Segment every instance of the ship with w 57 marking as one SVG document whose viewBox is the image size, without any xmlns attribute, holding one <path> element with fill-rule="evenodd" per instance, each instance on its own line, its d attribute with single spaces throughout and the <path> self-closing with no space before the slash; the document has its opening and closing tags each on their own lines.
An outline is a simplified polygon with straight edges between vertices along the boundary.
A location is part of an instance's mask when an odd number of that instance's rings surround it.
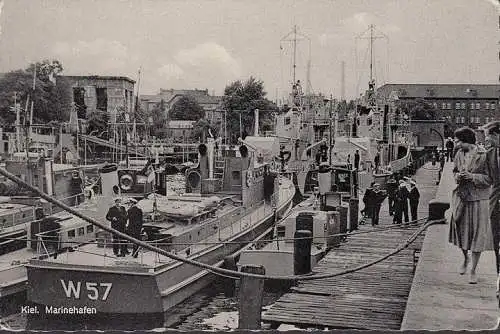
<svg viewBox="0 0 500 334">
<path fill-rule="evenodd" d="M 186 194 L 171 196 L 154 193 L 136 203 L 143 209 L 146 218 L 144 225 L 145 239 L 151 244 L 186 258 L 215 266 L 221 266 L 226 256 L 236 254 L 265 232 L 283 215 L 291 209 L 295 188 L 290 180 L 279 176 L 253 145 L 246 146 L 244 140 L 238 150 L 224 150 L 213 138 L 209 138 L 207 144 L 199 144 L 200 159 L 197 166 L 186 171 Z M 117 257 L 113 255 L 111 235 L 100 231 L 88 231 L 93 226 L 87 222 L 77 226 L 62 227 L 54 233 L 37 235 L 42 249 L 56 239 L 60 248 L 63 243 L 65 250 L 52 257 L 50 251 L 36 259 L 31 260 L 27 266 L 28 278 L 28 300 L 35 304 L 50 307 L 62 307 L 66 309 L 92 307 L 99 313 L 122 314 L 143 314 L 160 313 L 173 307 L 215 279 L 213 273 L 195 266 L 174 260 L 154 252 L 140 250 L 137 257 Z M 102 219 L 113 197 L 97 197 L 94 202 L 88 202 L 80 209 L 83 214 Z M 117 182 L 117 176 L 112 173 L 103 179 L 103 190 L 112 188 L 113 183 Z M 158 179 L 165 178 L 160 168 L 154 170 Z"/>
</svg>

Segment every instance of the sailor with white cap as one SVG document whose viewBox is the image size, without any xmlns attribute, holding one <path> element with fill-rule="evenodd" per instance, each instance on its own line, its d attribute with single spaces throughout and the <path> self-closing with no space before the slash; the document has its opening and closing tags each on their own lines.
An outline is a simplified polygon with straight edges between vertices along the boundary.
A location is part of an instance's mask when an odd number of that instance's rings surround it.
<svg viewBox="0 0 500 334">
<path fill-rule="evenodd" d="M 138 201 L 133 198 L 129 199 L 131 206 L 128 211 L 128 218 L 129 222 L 128 227 L 128 234 L 132 237 L 137 238 L 135 239 L 140 239 L 142 229 L 143 221 L 143 211 L 136 205 Z M 132 255 L 135 259 L 138 255 L 138 245 L 134 244 L 133 249 Z"/>
<path fill-rule="evenodd" d="M 420 195 L 418 190 L 416 186 L 416 182 L 412 180 L 410 182 L 410 190 L 408 198 L 409 198 L 410 209 L 411 215 L 411 220 L 415 222 L 418 218 L 417 212 L 418 208 L 419 201 Z"/>
</svg>

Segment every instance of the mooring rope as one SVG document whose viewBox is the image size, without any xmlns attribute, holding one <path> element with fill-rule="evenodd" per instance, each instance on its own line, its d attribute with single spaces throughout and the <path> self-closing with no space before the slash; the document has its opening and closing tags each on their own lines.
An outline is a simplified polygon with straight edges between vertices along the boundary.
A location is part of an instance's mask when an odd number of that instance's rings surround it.
<svg viewBox="0 0 500 334">
<path fill-rule="evenodd" d="M 39 189 L 27 183 L 21 179 L 5 170 L 4 168 L 0 168 L 0 174 L 13 181 L 31 190 L 47 201 L 56 205 L 68 212 L 106 231 L 114 234 L 121 238 L 140 246 L 144 248 L 178 261 L 196 266 L 210 271 L 218 275 L 221 274 L 226 276 L 249 277 L 264 279 L 289 281 L 310 280 L 330 278 L 358 271 L 374 265 L 400 252 L 407 247 L 422 233 L 431 225 L 442 223 L 444 219 L 429 221 L 412 235 L 404 244 L 388 254 L 366 264 L 350 269 L 335 273 L 311 275 L 312 274 L 304 275 L 277 276 L 253 274 L 221 268 L 178 256 L 162 249 L 151 245 L 141 240 L 132 237 L 122 232 L 116 230 L 103 224 L 95 219 L 88 217 L 58 200 L 51 197 Z"/>
</svg>

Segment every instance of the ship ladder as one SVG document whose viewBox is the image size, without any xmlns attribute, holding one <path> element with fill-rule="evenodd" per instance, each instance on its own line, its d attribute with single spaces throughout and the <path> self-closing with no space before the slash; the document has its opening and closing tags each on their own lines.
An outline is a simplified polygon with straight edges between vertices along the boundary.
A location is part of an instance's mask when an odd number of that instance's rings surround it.
<svg viewBox="0 0 500 334">
<path fill-rule="evenodd" d="M 216 159 L 215 162 L 214 174 L 214 178 L 218 179 L 221 181 L 221 185 L 223 184 L 224 180 L 225 161 L 226 160 Z"/>
</svg>

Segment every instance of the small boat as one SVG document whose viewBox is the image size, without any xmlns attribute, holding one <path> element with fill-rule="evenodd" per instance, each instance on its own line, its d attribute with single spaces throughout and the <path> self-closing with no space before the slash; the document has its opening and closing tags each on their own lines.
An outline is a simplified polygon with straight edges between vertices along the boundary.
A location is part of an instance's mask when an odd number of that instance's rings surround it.
<svg viewBox="0 0 500 334">
<path fill-rule="evenodd" d="M 246 249 L 241 252 L 237 263 L 239 267 L 246 265 L 260 265 L 264 267 L 266 275 L 275 276 L 291 276 L 304 273 L 300 267 L 304 265 L 303 260 L 304 254 L 297 247 L 304 247 L 296 243 L 296 232 L 300 230 L 309 230 L 311 240 L 308 268 L 308 272 L 320 261 L 332 247 L 338 247 L 345 238 L 337 235 L 355 229 L 353 225 L 357 225 L 358 210 L 357 199 L 350 201 L 357 192 L 357 170 L 346 170 L 343 166 L 339 167 L 324 168 L 329 165 L 323 163 L 318 176 L 319 181 L 310 197 L 306 199 L 293 208 L 290 214 L 280 221 L 269 234 L 274 235 L 274 239 L 261 247 L 256 242 L 255 247 Z M 290 281 L 278 280 L 266 280 L 266 287 L 272 290 L 281 290 L 288 289 L 291 285 Z"/>
<path fill-rule="evenodd" d="M 255 152 L 251 152 L 242 144 L 239 157 L 227 156 L 215 149 L 214 142 L 211 137 L 208 143 L 199 145 L 200 160 L 197 166 L 187 170 L 185 180 L 186 194 L 164 196 L 154 193 L 139 201 L 138 205 L 144 209 L 145 220 L 144 227 L 146 240 L 153 245 L 187 258 L 215 266 L 222 266 L 225 257 L 236 253 L 253 240 L 258 238 L 272 227 L 277 218 L 288 213 L 291 207 L 295 189 L 291 181 L 274 173 L 268 163 L 257 161 Z M 161 313 L 173 307 L 214 280 L 216 276 L 211 272 L 150 251 L 140 250 L 138 258 L 116 258 L 110 248 L 112 241 L 108 232 L 94 230 L 86 236 L 90 224 L 86 223 L 61 229 L 55 234 L 59 241 L 80 238 L 64 253 L 55 258 L 48 253 L 30 261 L 26 266 L 28 274 L 28 301 L 41 305 L 43 311 L 92 309 L 99 313 L 120 314 L 142 314 Z M 101 219 L 105 213 L 98 208 L 108 208 L 107 204 L 113 200 L 102 197 L 95 201 L 96 208 L 87 208 L 83 212 Z M 157 179 L 165 180 L 166 175 L 157 175 Z"/>
</svg>

